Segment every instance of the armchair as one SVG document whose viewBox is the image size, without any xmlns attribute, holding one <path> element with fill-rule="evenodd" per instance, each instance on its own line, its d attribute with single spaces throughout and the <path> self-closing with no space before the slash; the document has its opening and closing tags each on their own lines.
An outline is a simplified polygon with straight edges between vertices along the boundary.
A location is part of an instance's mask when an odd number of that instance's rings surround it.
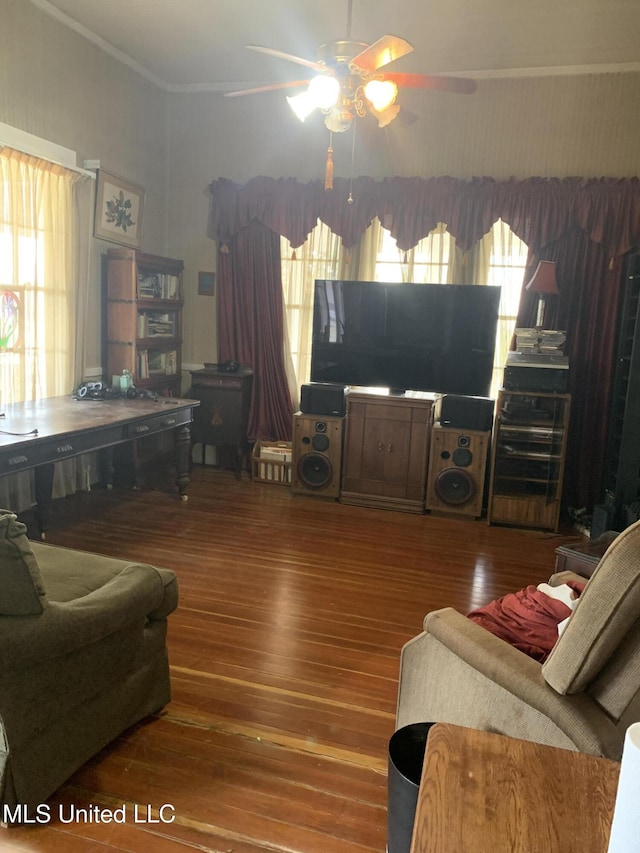
<svg viewBox="0 0 640 853">
<path fill-rule="evenodd" d="M 424 620 L 424 631 L 404 645 L 401 655 L 396 728 L 420 721 L 446 722 L 620 760 L 626 728 L 640 719 L 640 522 L 634 523 L 612 542 L 586 586 L 571 618 L 546 661 L 541 664 L 451 608 L 430 612 Z M 551 577 L 552 585 L 566 580 L 568 572 Z"/>
<path fill-rule="evenodd" d="M 12 513 L 0 510 L 0 807 L 32 809 L 44 801 L 84 763 L 128 727 L 162 708 L 171 698 L 166 639 L 167 617 L 177 605 L 177 581 L 173 571 L 30 541 L 25 536 L 25 528 Z"/>
</svg>

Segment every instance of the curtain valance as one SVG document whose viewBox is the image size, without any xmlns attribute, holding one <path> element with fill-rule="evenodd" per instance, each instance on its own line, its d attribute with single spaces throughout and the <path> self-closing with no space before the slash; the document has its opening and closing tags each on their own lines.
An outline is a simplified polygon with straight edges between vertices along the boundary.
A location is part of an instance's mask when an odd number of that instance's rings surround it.
<svg viewBox="0 0 640 853">
<path fill-rule="evenodd" d="M 292 178 L 255 177 L 242 186 L 222 177 L 209 185 L 211 195 L 209 235 L 221 245 L 225 245 L 253 220 L 257 220 L 276 233 L 287 238 L 294 247 L 301 246 L 320 218 L 340 237 L 346 250 L 356 245 L 375 216 L 390 230 L 400 249 L 408 250 L 429 234 L 439 222 L 444 222 L 460 248 L 467 252 L 501 217 L 535 254 L 574 227 L 579 227 L 612 258 L 623 255 L 640 243 L 640 179 L 532 178 L 520 181 L 479 178 L 466 181 L 449 177 L 423 178 L 392 177 L 377 181 L 371 178 L 335 179 L 333 190 L 325 191 L 322 181 L 302 183 Z"/>
</svg>

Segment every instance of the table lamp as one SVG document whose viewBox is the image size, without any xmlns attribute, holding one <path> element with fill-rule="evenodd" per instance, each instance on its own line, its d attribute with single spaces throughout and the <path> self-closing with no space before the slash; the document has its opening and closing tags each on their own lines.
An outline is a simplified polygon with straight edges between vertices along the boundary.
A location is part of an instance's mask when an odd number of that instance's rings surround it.
<svg viewBox="0 0 640 853">
<path fill-rule="evenodd" d="M 538 294 L 538 301 L 536 323 L 536 328 L 541 329 L 543 328 L 545 310 L 545 302 L 547 295 L 559 295 L 555 269 L 556 265 L 554 261 L 541 260 L 539 263 L 530 281 L 526 284 L 525 289 Z"/>
</svg>

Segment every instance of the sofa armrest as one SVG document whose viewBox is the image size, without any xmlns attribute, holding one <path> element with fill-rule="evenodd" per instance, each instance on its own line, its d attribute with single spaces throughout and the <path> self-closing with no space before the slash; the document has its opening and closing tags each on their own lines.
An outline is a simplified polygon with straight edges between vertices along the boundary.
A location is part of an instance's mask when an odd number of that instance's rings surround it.
<svg viewBox="0 0 640 853">
<path fill-rule="evenodd" d="M 594 700 L 584 693 L 560 695 L 544 680 L 541 664 L 451 608 L 446 608 L 428 614 L 425 620 L 425 631 L 450 651 L 483 676 L 491 683 L 501 687 L 526 706 L 533 708 L 551 720 L 565 732 L 571 732 L 579 748 L 593 753 L 593 731 L 597 732 L 602 754 L 611 754 L 620 748 L 620 734 L 614 724 Z M 586 738 L 580 746 L 582 732 Z"/>
<path fill-rule="evenodd" d="M 155 567 L 141 564 L 130 564 L 101 587 L 84 596 L 68 602 L 51 602 L 42 614 L 36 617 L 0 617 L 0 671 L 5 674 L 12 669 L 22 669 L 55 659 L 101 640 L 117 632 L 127 625 L 138 622 L 143 626 L 152 613 L 156 619 L 161 612 L 165 593 L 165 579 Z"/>
</svg>

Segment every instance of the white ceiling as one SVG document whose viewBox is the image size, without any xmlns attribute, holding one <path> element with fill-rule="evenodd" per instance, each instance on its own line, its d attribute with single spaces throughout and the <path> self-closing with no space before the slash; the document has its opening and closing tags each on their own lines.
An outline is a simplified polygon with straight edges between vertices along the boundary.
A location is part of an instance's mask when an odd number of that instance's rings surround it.
<svg viewBox="0 0 640 853">
<path fill-rule="evenodd" d="M 225 91 L 246 84 L 260 84 L 309 76 L 299 65 L 244 49 L 247 44 L 261 45 L 315 60 L 317 46 L 346 36 L 347 0 L 30 0 L 36 6 L 94 42 L 164 88 L 176 91 L 202 90 Z M 386 33 L 402 36 L 414 44 L 415 52 L 395 62 L 393 70 L 461 75 L 480 78 L 531 75 L 640 71 L 640 0 L 386 0 L 353 0 L 352 39 L 370 43 Z"/>
</svg>

